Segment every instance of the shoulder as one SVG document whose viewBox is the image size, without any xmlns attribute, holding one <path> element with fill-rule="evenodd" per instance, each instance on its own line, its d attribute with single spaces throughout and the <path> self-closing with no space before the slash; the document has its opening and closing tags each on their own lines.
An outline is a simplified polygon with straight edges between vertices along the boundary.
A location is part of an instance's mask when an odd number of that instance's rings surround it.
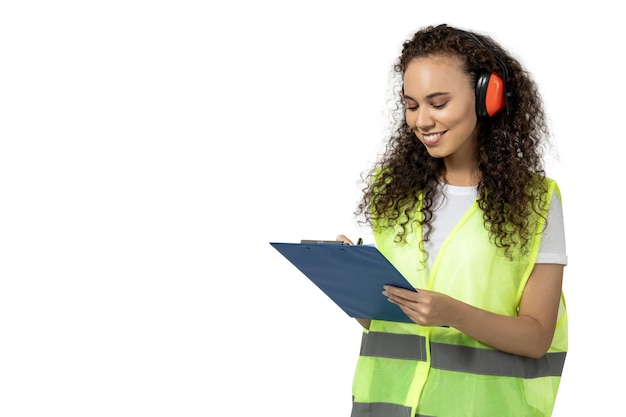
<svg viewBox="0 0 626 417">
<path fill-rule="evenodd" d="M 552 178 L 540 175 L 535 173 L 531 173 L 531 185 L 532 193 L 539 199 L 543 201 L 549 202 L 552 200 L 552 196 L 555 195 L 560 199 L 561 195 L 560 190 L 558 184 L 556 180 Z"/>
<path fill-rule="evenodd" d="M 554 188 L 558 189 L 558 185 L 556 180 L 550 177 L 531 172 L 530 174 L 532 182 L 535 186 L 540 185 L 543 187 L 546 187 L 551 190 L 556 189 Z"/>
</svg>

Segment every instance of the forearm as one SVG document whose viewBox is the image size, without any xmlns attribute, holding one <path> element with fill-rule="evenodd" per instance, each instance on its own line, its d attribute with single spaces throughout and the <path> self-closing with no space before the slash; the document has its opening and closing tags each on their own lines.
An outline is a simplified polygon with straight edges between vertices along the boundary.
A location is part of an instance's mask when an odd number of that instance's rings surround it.
<svg viewBox="0 0 626 417">
<path fill-rule="evenodd" d="M 367 319 L 357 318 L 356 320 L 360 323 L 363 328 L 368 329 L 369 329 L 371 321 L 372 320 Z"/>
<path fill-rule="evenodd" d="M 450 325 L 478 340 L 497 349 L 510 353 L 532 357 L 540 357 L 544 355 L 551 345 L 557 321 L 562 288 L 563 265 L 555 264 L 537 264 L 527 282 L 521 299 L 517 316 L 510 317 L 494 314 L 471 306 L 456 300 Z"/>
<path fill-rule="evenodd" d="M 509 353 L 536 358 L 543 356 L 550 346 L 554 332 L 554 327 L 550 328 L 543 325 L 537 320 L 528 316 L 503 316 L 479 309 L 464 303 L 458 302 L 455 316 L 449 325 L 473 338 L 496 349 Z"/>
<path fill-rule="evenodd" d="M 563 265 L 557 264 L 536 264 L 526 284 L 520 301 L 517 316 L 508 316 L 494 313 L 478 308 L 439 292 L 422 289 L 414 291 L 386 285 L 383 293 L 392 302 L 400 306 L 412 321 L 423 326 L 437 326 L 448 325 L 491 347 L 508 353 L 537 358 L 543 356 L 551 345 L 556 326 L 561 296 Z"/>
</svg>

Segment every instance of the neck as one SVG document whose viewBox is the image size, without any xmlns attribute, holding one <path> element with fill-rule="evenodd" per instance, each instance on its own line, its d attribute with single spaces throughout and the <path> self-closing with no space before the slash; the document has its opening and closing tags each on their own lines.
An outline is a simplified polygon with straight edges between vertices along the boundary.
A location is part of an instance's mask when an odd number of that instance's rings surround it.
<svg viewBox="0 0 626 417">
<path fill-rule="evenodd" d="M 459 186 L 475 186 L 479 184 L 480 180 L 480 176 L 478 172 L 470 174 L 452 173 L 446 171 L 440 179 L 443 182 L 450 185 Z"/>
<path fill-rule="evenodd" d="M 477 186 L 481 179 L 481 174 L 478 165 L 478 146 L 477 131 L 476 129 L 462 147 L 449 155 L 443 158 L 444 170 L 440 179 L 447 184 L 461 186 Z"/>
<path fill-rule="evenodd" d="M 445 161 L 445 169 L 440 179 L 443 182 L 451 185 L 464 186 L 477 186 L 481 179 L 481 175 L 476 160 L 467 160 L 462 163 L 453 163 L 450 161 Z"/>
</svg>

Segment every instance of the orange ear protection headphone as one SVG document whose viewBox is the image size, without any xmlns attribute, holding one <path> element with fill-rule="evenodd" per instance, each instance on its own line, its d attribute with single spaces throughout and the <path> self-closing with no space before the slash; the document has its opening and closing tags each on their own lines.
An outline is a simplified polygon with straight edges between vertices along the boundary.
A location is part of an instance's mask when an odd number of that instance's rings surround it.
<svg viewBox="0 0 626 417">
<path fill-rule="evenodd" d="M 506 80 L 508 76 L 508 70 L 503 61 L 496 57 L 494 57 L 498 64 L 502 70 L 502 77 L 494 72 L 482 71 L 477 74 L 475 91 L 476 95 L 476 112 L 479 117 L 493 117 L 503 109 L 506 108 L 508 115 L 507 99 L 508 95 L 506 91 Z M 460 32 L 472 39 L 480 45 L 486 48 L 483 42 L 471 32 L 462 31 Z"/>
</svg>

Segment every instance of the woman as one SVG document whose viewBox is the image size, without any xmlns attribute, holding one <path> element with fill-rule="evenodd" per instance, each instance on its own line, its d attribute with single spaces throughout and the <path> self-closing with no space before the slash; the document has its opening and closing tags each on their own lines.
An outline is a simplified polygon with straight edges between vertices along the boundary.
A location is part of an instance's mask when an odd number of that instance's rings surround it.
<svg viewBox="0 0 626 417">
<path fill-rule="evenodd" d="M 567 262 L 560 194 L 556 183 L 545 176 L 541 152 L 549 134 L 538 89 L 521 64 L 491 38 L 444 25 L 422 29 L 406 42 L 394 68 L 404 81 L 398 98 L 404 114 L 384 153 L 371 172 L 356 214 L 373 227 L 377 247 L 416 288 L 417 292 L 386 286 L 382 294 L 402 309 L 415 324 L 359 319 L 365 330 L 353 385 L 353 416 L 383 417 L 418 416 L 551 416 L 567 351 L 567 318 L 562 290 L 563 269 Z M 336 238 L 351 244 L 345 235 Z"/>
</svg>

